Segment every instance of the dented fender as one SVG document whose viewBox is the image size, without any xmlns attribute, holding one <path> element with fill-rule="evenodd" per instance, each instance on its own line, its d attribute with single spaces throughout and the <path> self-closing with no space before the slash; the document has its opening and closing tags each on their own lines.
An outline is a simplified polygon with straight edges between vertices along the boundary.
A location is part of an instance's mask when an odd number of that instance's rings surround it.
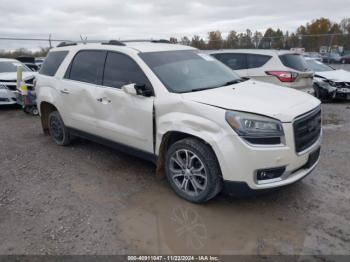
<svg viewBox="0 0 350 262">
<path fill-rule="evenodd" d="M 179 99 L 175 100 L 171 103 L 163 104 L 158 104 L 155 100 L 156 116 L 156 145 L 155 152 L 157 156 L 159 153 L 160 147 L 164 137 L 168 132 L 181 132 L 201 139 L 207 142 L 217 154 L 216 142 L 226 135 L 227 135 L 227 124 L 225 120 L 225 110 L 196 102 Z"/>
</svg>

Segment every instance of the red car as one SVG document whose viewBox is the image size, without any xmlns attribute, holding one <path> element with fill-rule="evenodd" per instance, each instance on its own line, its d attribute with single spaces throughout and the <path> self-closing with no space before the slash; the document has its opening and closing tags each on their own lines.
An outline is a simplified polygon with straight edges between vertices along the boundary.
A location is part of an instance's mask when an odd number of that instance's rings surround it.
<svg viewBox="0 0 350 262">
<path fill-rule="evenodd" d="M 342 64 L 346 64 L 350 63 L 350 54 L 345 54 L 347 55 L 342 56 L 341 61 Z"/>
</svg>

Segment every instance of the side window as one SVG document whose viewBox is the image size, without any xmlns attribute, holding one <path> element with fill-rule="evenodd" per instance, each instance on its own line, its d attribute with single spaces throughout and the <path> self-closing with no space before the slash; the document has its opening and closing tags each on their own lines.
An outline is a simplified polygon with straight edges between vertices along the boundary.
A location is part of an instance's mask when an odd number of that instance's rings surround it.
<svg viewBox="0 0 350 262">
<path fill-rule="evenodd" d="M 271 58 L 271 56 L 264 55 L 252 54 L 247 54 L 247 60 L 248 68 L 257 68 L 262 66 L 268 62 Z"/>
<path fill-rule="evenodd" d="M 72 80 L 74 80 L 94 84 L 101 84 L 102 82 L 103 68 L 106 57 L 106 51 L 102 51 L 85 50 L 87 51 L 81 51 L 77 53 L 72 63 L 68 69 L 71 71 L 66 73 L 66 77 Z"/>
<path fill-rule="evenodd" d="M 133 83 L 144 84 L 150 87 L 151 85 L 149 81 L 142 70 L 137 64 L 136 62 L 126 55 L 118 53 L 109 52 L 106 59 L 105 68 L 104 74 L 103 85 L 116 88 L 121 88 L 123 85 Z"/>
<path fill-rule="evenodd" d="M 59 67 L 67 55 L 68 53 L 68 51 L 53 51 L 55 52 L 50 52 L 44 62 L 39 72 L 39 74 L 50 76 L 54 76 L 56 73 Z"/>
<path fill-rule="evenodd" d="M 230 53 L 221 53 L 219 54 L 213 54 L 213 56 L 234 70 L 238 70 L 247 69 L 247 67 L 246 54 Z"/>
</svg>

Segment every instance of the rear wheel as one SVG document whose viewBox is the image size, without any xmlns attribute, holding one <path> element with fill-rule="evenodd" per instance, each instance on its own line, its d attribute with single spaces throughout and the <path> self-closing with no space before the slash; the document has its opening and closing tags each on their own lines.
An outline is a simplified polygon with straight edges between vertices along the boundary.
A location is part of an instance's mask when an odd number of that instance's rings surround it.
<svg viewBox="0 0 350 262">
<path fill-rule="evenodd" d="M 189 201 L 197 203 L 206 202 L 218 194 L 222 189 L 223 182 L 219 165 L 215 155 L 210 146 L 196 139 L 191 138 L 187 138 L 174 143 L 167 152 L 166 163 L 166 173 L 168 181 L 175 192 L 181 197 Z"/>
<path fill-rule="evenodd" d="M 57 145 L 59 145 L 63 146 L 67 145 L 71 142 L 70 135 L 68 130 L 65 126 L 61 117 L 58 111 L 55 111 L 50 113 L 49 118 L 49 132 L 52 138 Z"/>
</svg>

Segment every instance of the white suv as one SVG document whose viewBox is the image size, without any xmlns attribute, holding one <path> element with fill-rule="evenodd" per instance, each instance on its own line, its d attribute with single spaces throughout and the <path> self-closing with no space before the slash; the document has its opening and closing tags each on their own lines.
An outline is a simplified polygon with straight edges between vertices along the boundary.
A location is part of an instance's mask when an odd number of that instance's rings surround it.
<svg viewBox="0 0 350 262">
<path fill-rule="evenodd" d="M 309 70 L 305 60 L 303 56 L 294 52 L 283 50 L 273 50 L 251 49 L 241 50 L 236 49 L 232 50 L 226 50 L 208 51 L 211 55 L 225 64 L 235 71 L 242 77 L 252 78 L 257 80 L 297 89 L 312 94 L 314 93 L 313 84 L 313 72 Z"/>
<path fill-rule="evenodd" d="M 203 202 L 212 198 L 224 188 L 233 194 L 248 190 L 260 190 L 284 186 L 300 180 L 314 169 L 319 159 L 321 132 L 321 120 L 320 101 L 309 95 L 298 91 L 251 80 L 242 79 L 230 69 L 212 57 L 191 47 L 160 42 L 127 42 L 112 41 L 101 44 L 63 44 L 51 50 L 38 75 L 36 86 L 38 107 L 40 111 L 43 129 L 58 145 L 67 145 L 74 136 L 81 136 L 156 162 L 158 174 L 165 173 L 172 187 L 178 195 L 192 202 Z"/>
</svg>

